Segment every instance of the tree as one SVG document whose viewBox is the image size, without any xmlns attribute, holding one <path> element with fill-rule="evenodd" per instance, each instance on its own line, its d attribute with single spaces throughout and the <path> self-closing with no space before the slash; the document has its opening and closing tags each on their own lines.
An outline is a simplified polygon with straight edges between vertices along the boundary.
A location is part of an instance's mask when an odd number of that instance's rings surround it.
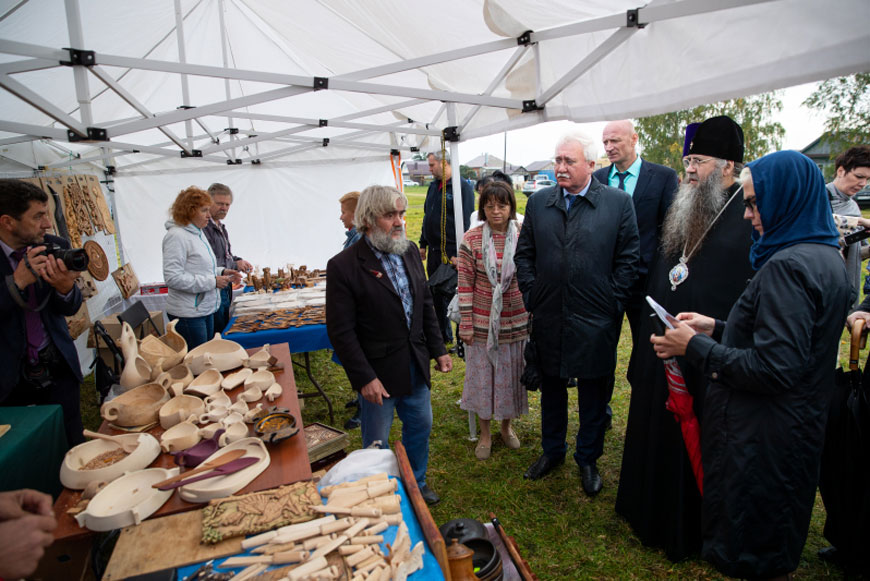
<svg viewBox="0 0 870 581">
<path fill-rule="evenodd" d="M 751 161 L 768 153 L 780 149 L 785 132 L 784 127 L 778 122 L 773 121 L 771 115 L 782 110 L 782 104 L 776 91 L 747 97 L 729 100 L 664 114 L 642 118 L 634 121 L 641 145 L 644 159 L 670 167 L 679 173 L 683 173 L 682 155 L 685 133 L 688 124 L 702 121 L 710 117 L 727 114 L 743 128 L 745 145 L 744 161 Z"/>
<path fill-rule="evenodd" d="M 827 114 L 828 118 L 825 125 L 826 134 L 823 139 L 837 149 L 831 154 L 837 156 L 844 143 L 848 146 L 870 143 L 870 72 L 866 72 L 827 80 L 819 84 L 815 91 L 803 102 L 805 106 Z"/>
</svg>

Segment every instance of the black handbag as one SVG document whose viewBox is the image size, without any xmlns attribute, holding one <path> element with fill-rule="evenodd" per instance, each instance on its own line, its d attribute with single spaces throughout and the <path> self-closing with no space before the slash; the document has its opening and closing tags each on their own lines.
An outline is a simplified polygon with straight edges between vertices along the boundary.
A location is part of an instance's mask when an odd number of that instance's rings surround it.
<svg viewBox="0 0 870 581">
<path fill-rule="evenodd" d="M 540 389 L 542 385 L 542 378 L 536 344 L 531 335 L 532 327 L 531 315 L 529 329 L 530 336 L 524 349 L 524 354 L 525 366 L 522 374 L 520 378 L 520 383 L 529 391 L 536 391 Z"/>
<path fill-rule="evenodd" d="M 427 283 L 433 295 L 442 295 L 447 297 L 451 297 L 456 293 L 458 276 L 455 268 L 451 265 L 442 263 L 429 278 Z"/>
</svg>

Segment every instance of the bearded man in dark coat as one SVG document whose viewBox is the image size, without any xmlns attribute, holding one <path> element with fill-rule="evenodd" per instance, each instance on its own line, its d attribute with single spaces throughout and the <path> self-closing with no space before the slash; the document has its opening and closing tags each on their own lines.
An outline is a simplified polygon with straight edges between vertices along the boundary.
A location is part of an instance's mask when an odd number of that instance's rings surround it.
<svg viewBox="0 0 870 581">
<path fill-rule="evenodd" d="M 693 137 L 687 136 L 684 163 L 686 175 L 665 219 L 660 250 L 650 270 L 647 293 L 672 314 L 691 311 L 709 313 L 724 319 L 754 273 L 747 256 L 751 245 L 751 225 L 743 219 L 744 208 L 735 179 L 743 165 L 743 134 L 740 126 L 726 116 L 710 118 L 697 126 Z M 663 548 L 670 560 L 677 561 L 701 550 L 701 499 L 679 425 L 665 405 L 669 393 L 663 364 L 645 339 L 633 345 L 628 374 L 632 391 L 616 510 L 627 519 L 644 545 Z M 707 383 L 701 373 L 678 359 L 689 391 L 694 398 L 695 413 L 699 421 Z M 642 317 L 639 337 L 648 338 L 658 330 L 648 305 Z"/>
</svg>

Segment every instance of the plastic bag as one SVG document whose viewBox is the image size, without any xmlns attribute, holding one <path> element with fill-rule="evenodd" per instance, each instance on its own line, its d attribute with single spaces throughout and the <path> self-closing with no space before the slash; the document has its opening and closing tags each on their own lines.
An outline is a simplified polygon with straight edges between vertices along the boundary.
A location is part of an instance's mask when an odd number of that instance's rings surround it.
<svg viewBox="0 0 870 581">
<path fill-rule="evenodd" d="M 455 294 L 449 303 L 447 309 L 447 317 L 453 322 L 457 324 L 461 323 L 461 315 L 459 310 L 459 306 L 458 302 L 459 298 L 458 294 Z"/>
<path fill-rule="evenodd" d="M 353 451 L 345 458 L 332 467 L 323 477 L 318 484 L 320 488 L 358 479 L 367 476 L 383 472 L 396 477 L 400 476 L 398 465 L 394 452 L 388 449 L 364 449 Z"/>
</svg>

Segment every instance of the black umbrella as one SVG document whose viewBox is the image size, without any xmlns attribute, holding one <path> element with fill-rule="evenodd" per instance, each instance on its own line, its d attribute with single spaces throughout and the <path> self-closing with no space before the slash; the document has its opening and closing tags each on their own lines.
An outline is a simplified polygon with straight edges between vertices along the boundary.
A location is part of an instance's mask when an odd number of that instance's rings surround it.
<svg viewBox="0 0 870 581">
<path fill-rule="evenodd" d="M 821 466 L 819 486 L 827 514 L 823 535 L 833 545 L 844 562 L 856 564 L 867 561 L 867 551 L 870 546 L 870 373 L 862 373 L 858 363 L 864 320 L 859 318 L 852 328 L 849 370 L 837 369 L 835 385 L 832 394 Z"/>
</svg>

